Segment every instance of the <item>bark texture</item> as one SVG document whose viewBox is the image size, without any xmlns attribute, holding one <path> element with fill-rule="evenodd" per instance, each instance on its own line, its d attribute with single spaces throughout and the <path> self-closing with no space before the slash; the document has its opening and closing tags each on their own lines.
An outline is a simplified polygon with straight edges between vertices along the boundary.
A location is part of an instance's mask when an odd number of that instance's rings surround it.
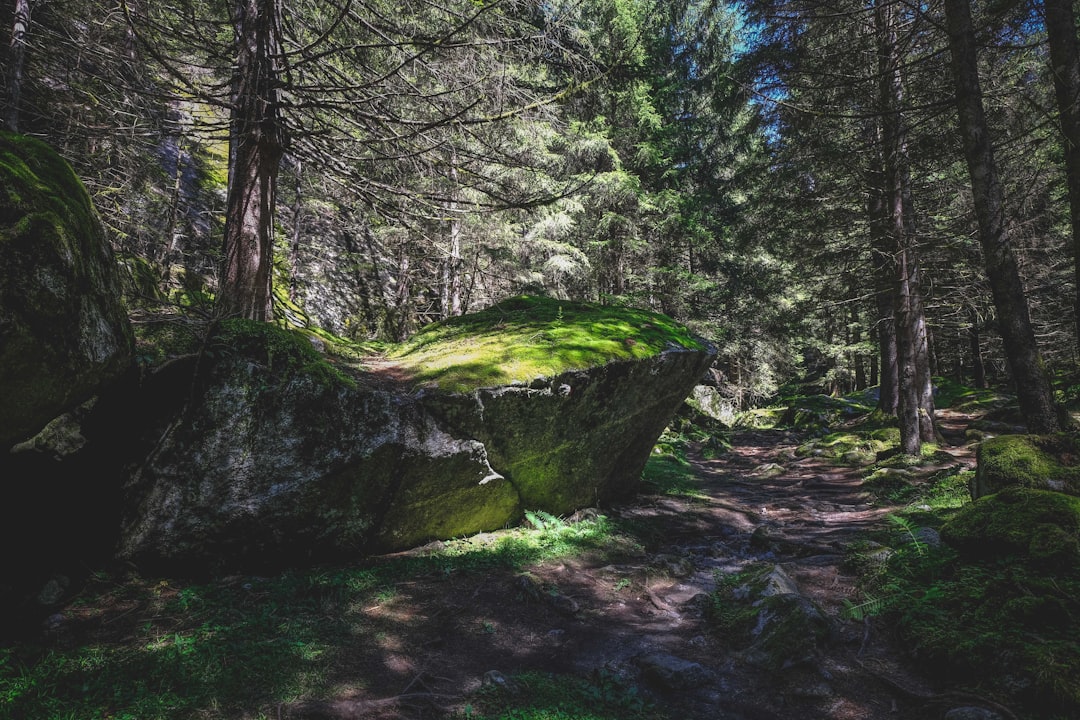
<svg viewBox="0 0 1080 720">
<path fill-rule="evenodd" d="M 1062 426 L 1047 374 L 1038 351 L 1025 294 L 1005 222 L 1003 195 L 997 172 L 982 100 L 982 92 L 978 72 L 974 29 L 968 0 L 944 0 L 960 131 L 969 171 L 980 240 L 1006 355 L 1016 388 L 1020 408 L 1030 431 L 1034 433 L 1058 432 Z"/>
<path fill-rule="evenodd" d="M 23 81 L 27 43 L 26 38 L 29 28 L 31 12 L 31 5 L 30 0 L 16 0 L 15 5 L 11 39 L 9 50 L 7 88 L 7 104 L 5 122 L 7 129 L 13 132 L 19 132 L 19 111 Z"/>
<path fill-rule="evenodd" d="M 224 266 L 219 297 L 219 311 L 225 317 L 240 317 L 263 321 L 272 319 L 272 274 L 273 226 L 279 165 L 285 146 L 285 131 L 280 115 L 278 92 L 280 61 L 277 0 L 243 0 L 237 4 L 234 20 L 237 43 L 237 65 L 234 83 L 231 135 L 231 161 L 224 244 Z"/>
<path fill-rule="evenodd" d="M 1071 0 L 1044 0 L 1045 23 L 1050 53 L 1051 67 L 1059 113 L 1059 118 L 1063 140 L 1064 157 L 1070 209 L 1076 288 L 1080 289 L 1080 51 L 1078 47 L 1075 15 Z M 1080 344 L 1080 290 L 1077 290 L 1074 297 L 1078 346 Z"/>
</svg>

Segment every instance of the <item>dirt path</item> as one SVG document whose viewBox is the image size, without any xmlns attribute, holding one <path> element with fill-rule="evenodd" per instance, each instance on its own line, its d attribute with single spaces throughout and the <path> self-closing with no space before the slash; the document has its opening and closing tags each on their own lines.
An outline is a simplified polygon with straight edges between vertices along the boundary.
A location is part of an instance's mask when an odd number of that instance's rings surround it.
<svg viewBox="0 0 1080 720">
<path fill-rule="evenodd" d="M 692 496 L 640 495 L 630 504 L 603 510 L 640 537 L 643 548 L 619 563 L 586 554 L 573 560 L 541 565 L 524 577 L 508 573 L 422 578 L 400 586 L 392 599 L 366 611 L 371 622 L 384 624 L 380 648 L 359 648 L 347 658 L 344 673 L 377 680 L 363 691 L 343 692 L 337 700 L 286 707 L 282 717 L 385 718 L 442 718 L 463 707 L 462 697 L 484 684 L 527 671 L 570 673 L 583 677 L 609 677 L 637 687 L 670 711 L 670 717 L 745 720 L 881 719 L 912 720 L 942 717 L 949 708 L 980 703 L 944 693 L 910 667 L 881 625 L 840 619 L 842 600 L 855 597 L 855 578 L 843 568 L 845 546 L 863 532 L 883 525 L 890 508 L 873 506 L 860 484 L 865 471 L 794 454 L 800 439 L 789 432 L 768 430 L 739 433 L 731 450 L 716 459 L 692 458 L 701 492 Z M 778 565 L 797 584 L 799 593 L 819 604 L 831 622 L 829 637 L 810 661 L 775 673 L 758 667 L 732 640 L 717 633 L 708 616 L 709 595 L 716 587 L 717 574 L 731 574 L 761 561 Z M 659 657 L 700 674 L 677 691 L 651 681 L 646 659 Z M 941 417 L 947 437 L 959 439 L 969 417 L 950 415 Z M 945 447 L 957 464 L 974 465 L 970 446 Z"/>
</svg>

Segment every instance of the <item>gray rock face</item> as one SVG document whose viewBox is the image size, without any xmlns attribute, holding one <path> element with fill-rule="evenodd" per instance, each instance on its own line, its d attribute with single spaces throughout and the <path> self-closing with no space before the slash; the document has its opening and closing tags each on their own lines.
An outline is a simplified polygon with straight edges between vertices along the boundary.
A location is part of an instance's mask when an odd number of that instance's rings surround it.
<svg viewBox="0 0 1080 720">
<path fill-rule="evenodd" d="M 258 562 L 300 562 L 410 547 L 427 542 L 501 528 L 516 522 L 527 508 L 560 514 L 633 492 L 653 443 L 713 356 L 704 352 L 673 352 L 645 361 L 609 365 L 520 386 L 484 389 L 463 396 L 350 384 L 326 369 L 307 341 L 255 336 L 271 331 L 265 327 L 246 339 L 211 341 L 182 414 L 164 432 L 154 450 L 125 488 L 126 507 L 119 556 L 141 563 L 209 567 L 249 567 Z"/>
<path fill-rule="evenodd" d="M 117 264 L 86 190 L 70 166 L 49 146 L 32 138 L 0 132 L 0 327 L 0 480 L 0 545 L 5 551 L 4 570 L 0 585 L 0 636 L 38 626 L 38 613 L 62 601 L 72 579 L 94 558 L 108 554 L 115 526 L 113 484 L 94 459 L 104 454 L 88 451 L 91 435 L 81 426 L 101 397 L 113 390 L 134 366 L 131 328 L 123 305 Z M 102 431 L 109 423 L 99 422 L 91 430 Z"/>
<path fill-rule="evenodd" d="M 35 436 L 53 419 L 87 400 L 131 366 L 133 343 L 128 317 L 120 302 L 120 286 L 116 263 L 85 189 L 66 162 L 44 143 L 10 133 L 0 133 L 0 251 L 5 259 L 0 265 L 0 409 L 0 450 Z"/>
</svg>

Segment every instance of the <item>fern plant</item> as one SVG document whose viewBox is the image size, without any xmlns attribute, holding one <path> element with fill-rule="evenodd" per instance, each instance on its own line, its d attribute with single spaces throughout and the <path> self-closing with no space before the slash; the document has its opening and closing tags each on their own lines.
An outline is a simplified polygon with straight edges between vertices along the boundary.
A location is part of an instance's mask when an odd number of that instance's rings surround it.
<svg viewBox="0 0 1080 720">
<path fill-rule="evenodd" d="M 918 528 L 912 521 L 902 516 L 889 514 L 887 519 L 907 534 L 910 539 L 910 544 L 919 556 L 925 556 L 927 546 L 925 542 L 919 538 L 916 532 Z"/>
<path fill-rule="evenodd" d="M 868 596 L 866 600 L 857 604 L 848 599 L 843 599 L 843 608 L 841 611 L 841 617 L 857 621 L 861 621 L 868 617 L 872 617 L 882 614 L 886 609 L 888 605 L 888 599 Z"/>
<path fill-rule="evenodd" d="M 526 510 L 524 513 L 525 518 L 532 527 L 538 530 L 552 530 L 561 528 L 565 525 L 564 521 L 550 513 L 543 510 Z"/>
</svg>

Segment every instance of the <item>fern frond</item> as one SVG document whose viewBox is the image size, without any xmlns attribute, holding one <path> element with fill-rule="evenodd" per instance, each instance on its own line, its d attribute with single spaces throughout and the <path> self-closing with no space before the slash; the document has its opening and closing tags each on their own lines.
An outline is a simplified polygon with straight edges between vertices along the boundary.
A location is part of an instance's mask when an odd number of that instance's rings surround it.
<svg viewBox="0 0 1080 720">
<path fill-rule="evenodd" d="M 919 538 L 916 533 L 917 528 L 913 522 L 901 516 L 889 514 L 887 517 L 889 521 L 898 526 L 909 536 L 911 544 L 919 555 L 925 555 L 926 549 L 926 543 Z"/>
<path fill-rule="evenodd" d="M 848 599 L 843 599 L 843 608 L 840 615 L 845 618 L 860 621 L 866 618 L 881 614 L 886 608 L 888 603 L 887 599 L 868 596 L 868 599 L 858 604 L 853 603 Z"/>
</svg>

